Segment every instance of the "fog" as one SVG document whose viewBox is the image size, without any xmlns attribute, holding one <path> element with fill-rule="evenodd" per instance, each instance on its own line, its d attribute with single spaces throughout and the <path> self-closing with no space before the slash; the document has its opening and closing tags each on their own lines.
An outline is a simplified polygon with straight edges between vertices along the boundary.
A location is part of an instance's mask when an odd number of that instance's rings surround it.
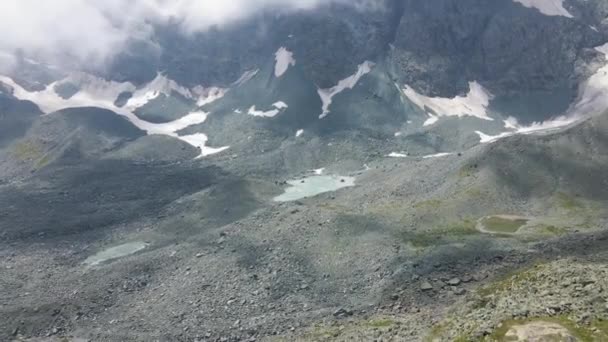
<svg viewBox="0 0 608 342">
<path fill-rule="evenodd" d="M 35 60 L 57 64 L 78 63 L 85 63 L 89 66 L 104 63 L 121 50 L 130 38 L 148 39 L 152 31 L 150 25 L 171 21 L 177 23 L 186 35 L 217 25 L 222 26 L 245 18 L 265 9 L 290 10 L 307 10 L 328 2 L 351 3 L 360 6 L 362 2 L 375 4 L 376 0 L 360 0 L 356 1 L 338 0 L 150 0 L 57 0 L 50 1 L 32 0 L 6 0 L 0 2 L 0 11 L 3 15 L 0 24 L 0 66 L 6 67 L 11 61 L 10 56 L 19 53 Z"/>
</svg>

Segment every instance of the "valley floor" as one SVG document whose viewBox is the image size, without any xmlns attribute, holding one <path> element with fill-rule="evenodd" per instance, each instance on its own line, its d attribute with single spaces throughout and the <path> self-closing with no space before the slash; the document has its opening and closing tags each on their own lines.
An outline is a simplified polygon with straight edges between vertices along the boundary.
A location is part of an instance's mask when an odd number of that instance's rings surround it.
<svg viewBox="0 0 608 342">
<path fill-rule="evenodd" d="M 31 227 L 32 231 L 5 228 L 1 248 L 0 326 L 1 340 L 52 340 L 131 341 L 274 341 L 373 340 L 398 341 L 491 340 L 510 331 L 507 327 L 537 319 L 560 324 L 577 336 L 594 339 L 605 335 L 607 262 L 604 202 L 573 197 L 559 192 L 541 200 L 516 202 L 511 199 L 493 201 L 502 195 L 490 187 L 479 188 L 489 175 L 470 169 L 471 157 L 456 155 L 434 160 L 382 159 L 363 168 L 336 167 L 333 172 L 354 177 L 356 186 L 290 202 L 273 202 L 283 188 L 263 179 L 244 179 L 196 167 L 140 169 L 140 178 L 174 179 L 194 172 L 181 193 L 169 194 L 174 184 L 152 203 L 140 203 L 142 183 L 105 193 L 108 199 L 96 198 L 90 203 L 73 204 L 69 198 L 88 199 L 98 186 L 95 182 L 72 188 L 66 196 L 63 185 L 55 180 L 4 185 L 0 192 L 4 223 Z M 481 221 L 487 229 L 489 213 L 523 216 L 514 230 L 509 222 L 498 221 L 499 227 L 509 230 L 494 232 L 478 228 Z M 157 205 L 157 209 L 127 216 L 123 210 L 139 210 Z M 96 222 L 107 228 L 76 230 Z"/>
</svg>

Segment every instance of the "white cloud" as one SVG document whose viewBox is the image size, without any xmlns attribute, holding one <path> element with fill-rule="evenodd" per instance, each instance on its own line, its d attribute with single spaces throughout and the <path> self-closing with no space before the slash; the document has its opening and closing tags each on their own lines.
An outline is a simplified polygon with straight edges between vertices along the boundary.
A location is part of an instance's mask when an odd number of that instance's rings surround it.
<svg viewBox="0 0 608 342">
<path fill-rule="evenodd" d="M 286 10 L 305 10 L 330 1 L 348 3 L 346 0 L 232 0 L 228 1 L 206 0 L 57 0 L 50 1 L 29 0 L 0 0 L 0 12 L 2 16 L 0 23 L 0 52 L 13 53 L 18 50 L 23 51 L 26 55 L 53 63 L 62 63 L 85 62 L 89 64 L 103 63 L 119 51 L 130 38 L 147 38 L 150 33 L 150 23 L 177 22 L 186 33 L 204 30 L 214 25 L 222 25 L 242 19 L 271 7 L 275 7 Z M 363 3 L 375 3 L 377 0 L 360 0 L 354 2 L 357 7 Z"/>
</svg>

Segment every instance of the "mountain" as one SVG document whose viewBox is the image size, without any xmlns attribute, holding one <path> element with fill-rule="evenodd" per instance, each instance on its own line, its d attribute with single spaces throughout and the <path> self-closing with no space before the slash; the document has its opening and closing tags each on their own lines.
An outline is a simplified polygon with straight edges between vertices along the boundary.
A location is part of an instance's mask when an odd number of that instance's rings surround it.
<svg viewBox="0 0 608 342">
<path fill-rule="evenodd" d="M 22 136 L 27 130 L 35 119 L 42 114 L 36 105 L 30 102 L 18 100 L 11 96 L 6 94 L 0 93 L 0 106 L 2 115 L 0 118 L 1 125 L 0 132 L 0 146 L 4 145 L 16 138 Z"/>
<path fill-rule="evenodd" d="M 552 332 L 568 340 L 606 340 L 606 216 L 608 169 L 608 3 L 603 0 L 376 0 L 325 2 L 307 10 L 272 6 L 224 25 L 187 33 L 178 20 L 151 22 L 149 37 L 135 37 L 104 66 L 63 67 L 19 52 L 15 65 L 0 76 L 0 267 L 0 340 L 188 341 L 353 340 L 533 340 Z"/>
</svg>

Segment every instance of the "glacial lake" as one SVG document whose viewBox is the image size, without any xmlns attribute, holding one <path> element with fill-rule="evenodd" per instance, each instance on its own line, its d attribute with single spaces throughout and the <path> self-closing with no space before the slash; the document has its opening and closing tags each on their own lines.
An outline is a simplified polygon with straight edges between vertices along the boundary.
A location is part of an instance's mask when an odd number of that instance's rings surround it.
<svg viewBox="0 0 608 342">
<path fill-rule="evenodd" d="M 288 202 L 315 196 L 324 193 L 335 191 L 342 188 L 351 187 L 355 186 L 355 178 L 353 177 L 338 176 L 332 175 L 317 175 L 294 180 L 288 181 L 289 186 L 282 195 L 275 197 L 273 201 L 280 202 Z"/>
</svg>

